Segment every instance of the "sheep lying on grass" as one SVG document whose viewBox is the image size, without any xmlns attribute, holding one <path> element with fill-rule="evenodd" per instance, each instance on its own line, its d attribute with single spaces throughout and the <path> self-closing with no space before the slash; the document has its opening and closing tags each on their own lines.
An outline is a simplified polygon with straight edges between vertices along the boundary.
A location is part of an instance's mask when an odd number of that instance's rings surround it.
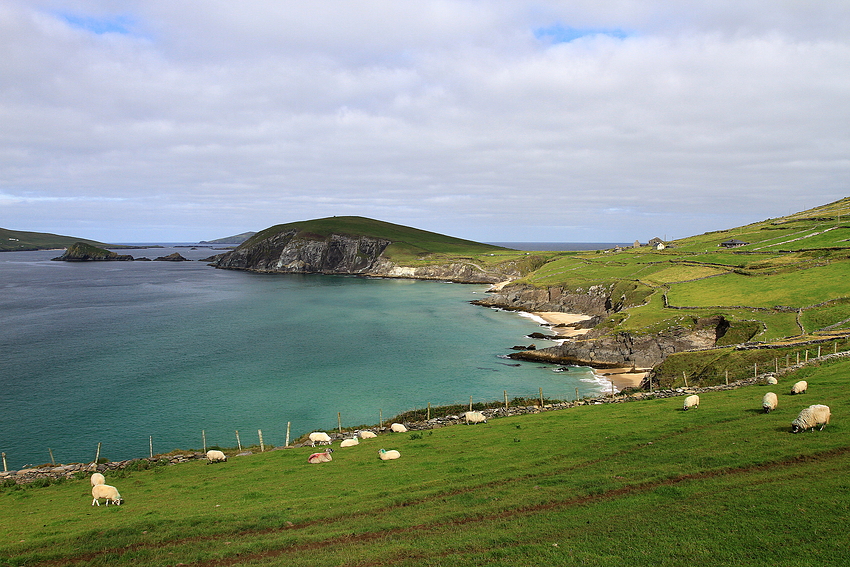
<svg viewBox="0 0 850 567">
<path fill-rule="evenodd" d="M 798 433 L 807 429 L 814 429 L 817 425 L 821 425 L 820 431 L 829 423 L 831 415 L 830 409 L 827 405 L 817 404 L 803 409 L 792 423 L 792 433 Z"/>
<path fill-rule="evenodd" d="M 808 386 L 807 381 L 797 381 L 792 387 L 790 392 L 792 395 L 806 393 Z"/>
<path fill-rule="evenodd" d="M 311 432 L 308 437 L 311 443 L 311 446 L 314 447 L 318 444 L 321 445 L 331 445 L 331 438 L 327 433 L 323 432 Z"/>
<path fill-rule="evenodd" d="M 362 439 L 375 438 L 378 436 L 374 432 L 366 430 L 359 432 L 359 437 Z"/>
<path fill-rule="evenodd" d="M 382 460 L 392 460 L 400 458 L 400 452 L 397 450 L 389 450 L 381 449 L 379 452 L 379 458 Z"/>
<path fill-rule="evenodd" d="M 468 411 L 464 413 L 465 422 L 468 424 L 482 423 L 486 423 L 486 418 L 481 412 L 477 411 Z"/>
<path fill-rule="evenodd" d="M 359 444 L 359 441 L 357 437 L 353 437 L 355 438 L 347 439 L 343 440 L 340 444 L 340 448 L 355 446 Z"/>
<path fill-rule="evenodd" d="M 97 484 L 92 487 L 92 497 L 93 495 L 92 507 L 96 504 L 100 507 L 99 499 L 106 499 L 106 503 L 107 507 L 111 503 L 115 505 L 119 505 L 123 503 L 123 499 L 120 495 L 118 491 L 114 486 L 103 484 Z"/>
<path fill-rule="evenodd" d="M 778 384 L 778 380 L 773 376 L 769 376 L 766 380 L 766 384 L 770 385 L 774 385 Z"/>
<path fill-rule="evenodd" d="M 391 425 L 391 429 L 393 432 L 402 433 L 407 432 L 407 428 L 402 424 L 398 423 L 394 423 Z"/>
<path fill-rule="evenodd" d="M 762 402 L 762 407 L 765 413 L 768 413 L 776 408 L 778 403 L 778 399 L 776 394 L 772 392 L 769 392 L 764 395 Z"/>
<path fill-rule="evenodd" d="M 329 462 L 333 460 L 331 454 L 334 450 L 328 447 L 324 452 L 311 454 L 308 458 L 308 463 L 315 464 Z"/>
<path fill-rule="evenodd" d="M 210 450 L 206 452 L 207 464 L 218 462 L 227 462 L 227 457 L 222 451 L 218 450 Z"/>
<path fill-rule="evenodd" d="M 686 411 L 691 408 L 695 409 L 699 407 L 700 400 L 698 395 L 690 395 L 685 398 L 683 405 L 683 411 Z"/>
<path fill-rule="evenodd" d="M 100 485 L 105 484 L 105 478 L 103 474 L 96 472 L 91 475 L 90 481 L 92 486 Z"/>
</svg>

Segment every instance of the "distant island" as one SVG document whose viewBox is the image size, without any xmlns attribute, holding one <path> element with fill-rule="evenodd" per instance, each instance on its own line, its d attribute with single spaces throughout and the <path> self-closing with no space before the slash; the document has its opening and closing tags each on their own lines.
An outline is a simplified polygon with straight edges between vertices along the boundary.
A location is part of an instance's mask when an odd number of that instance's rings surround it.
<svg viewBox="0 0 850 567">
<path fill-rule="evenodd" d="M 121 248 L 117 246 L 113 246 L 96 241 L 75 237 L 59 235 L 49 233 L 18 231 L 0 228 L 0 251 L 25 251 L 59 249 L 67 248 L 75 243 L 80 242 L 94 246 L 100 247 Z"/>
<path fill-rule="evenodd" d="M 256 234 L 256 232 L 245 232 L 240 234 L 208 241 L 204 240 L 199 242 L 199 244 L 232 244 L 237 245 L 241 244 Z"/>
</svg>

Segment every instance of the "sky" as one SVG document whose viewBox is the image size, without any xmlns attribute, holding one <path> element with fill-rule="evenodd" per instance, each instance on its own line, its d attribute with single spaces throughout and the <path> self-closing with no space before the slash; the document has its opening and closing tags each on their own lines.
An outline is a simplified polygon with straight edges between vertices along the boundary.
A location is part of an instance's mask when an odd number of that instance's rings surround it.
<svg viewBox="0 0 850 567">
<path fill-rule="evenodd" d="M 114 243 L 195 242 L 263 229 L 276 224 L 339 215 L 358 215 L 483 242 L 628 242 L 679 238 L 789 214 L 847 197 L 850 178 L 850 3 L 845 0 L 540 0 L 272 0 L 218 1 L 0 0 L 0 228 L 63 234 Z"/>
</svg>

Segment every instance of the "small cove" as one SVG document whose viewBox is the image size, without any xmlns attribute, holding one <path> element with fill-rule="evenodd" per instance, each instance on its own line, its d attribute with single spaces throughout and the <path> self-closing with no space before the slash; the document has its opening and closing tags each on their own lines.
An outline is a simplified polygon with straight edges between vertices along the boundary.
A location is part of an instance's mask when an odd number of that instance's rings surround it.
<svg viewBox="0 0 850 567">
<path fill-rule="evenodd" d="M 82 263 L 51 262 L 57 251 L 3 253 L 0 257 L 0 350 L 0 449 L 7 454 L 9 469 L 48 462 L 50 447 L 57 462 L 91 461 L 100 441 L 103 456 L 113 460 L 147 456 L 150 436 L 155 453 L 178 449 L 200 449 L 202 429 L 209 445 L 235 446 L 238 429 L 243 445 L 256 444 L 260 428 L 266 444 L 283 445 L 289 421 L 292 438 L 312 430 L 336 428 L 338 411 L 344 427 L 371 423 L 417 407 L 499 399 L 503 395 L 536 397 L 539 388 L 551 399 L 592 395 L 608 387 L 585 368 L 555 374 L 551 366 L 503 360 L 512 345 L 533 342 L 524 336 L 541 328 L 520 315 L 469 305 L 487 286 L 319 275 L 266 275 L 212 269 L 202 262 L 116 262 Z M 210 249 L 168 248 L 128 251 L 134 256 L 158 257 L 176 251 L 195 261 L 214 253 Z"/>
</svg>

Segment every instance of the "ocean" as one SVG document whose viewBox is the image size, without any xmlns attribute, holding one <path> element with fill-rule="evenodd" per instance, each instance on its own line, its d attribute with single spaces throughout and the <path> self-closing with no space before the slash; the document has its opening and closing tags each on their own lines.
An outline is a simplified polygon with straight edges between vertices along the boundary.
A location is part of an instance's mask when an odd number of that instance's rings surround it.
<svg viewBox="0 0 850 567">
<path fill-rule="evenodd" d="M 203 448 L 202 430 L 208 446 L 235 447 L 238 432 L 243 445 L 257 444 L 261 429 L 265 445 L 284 445 L 288 421 L 293 439 L 312 430 L 335 430 L 339 413 L 343 427 L 376 424 L 411 408 L 502 399 L 505 390 L 509 397 L 536 397 L 540 387 L 546 397 L 574 399 L 576 387 L 582 397 L 608 390 L 611 384 L 584 367 L 556 373 L 553 366 L 505 359 L 512 345 L 529 345 L 528 333 L 542 330 L 537 322 L 520 314 L 470 305 L 488 286 L 421 281 L 314 275 L 273 275 L 214 269 L 199 260 L 216 252 L 212 248 L 169 247 L 121 252 L 151 258 L 178 252 L 193 262 L 54 262 L 61 251 L 0 252 L 0 447 L 11 470 L 50 462 L 50 450 L 57 463 L 91 462 L 101 442 L 101 456 L 113 460 L 148 456 L 150 442 L 155 453 Z"/>
</svg>

